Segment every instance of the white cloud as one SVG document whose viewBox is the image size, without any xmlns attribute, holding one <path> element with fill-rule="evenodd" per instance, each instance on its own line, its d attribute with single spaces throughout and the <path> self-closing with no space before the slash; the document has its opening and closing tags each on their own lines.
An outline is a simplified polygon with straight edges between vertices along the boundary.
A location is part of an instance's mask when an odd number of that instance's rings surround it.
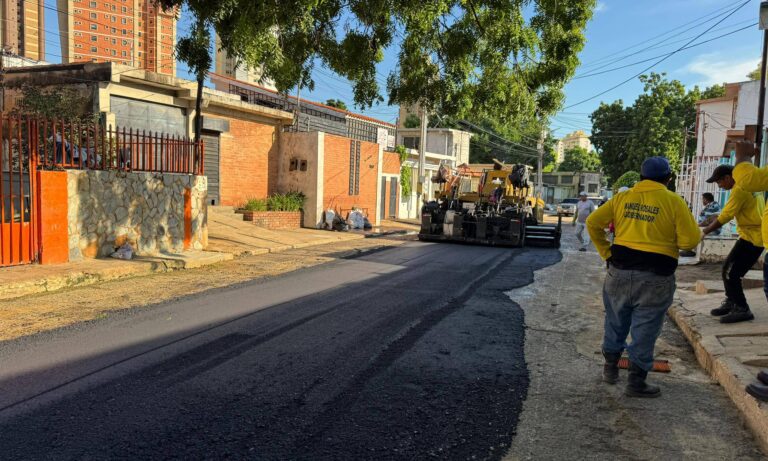
<svg viewBox="0 0 768 461">
<path fill-rule="evenodd" d="M 760 58 L 737 58 L 725 56 L 721 53 L 711 53 L 698 56 L 685 67 L 683 71 L 700 76 L 701 80 L 695 82 L 701 86 L 707 86 L 715 84 L 738 82 L 747 80 L 746 75 L 757 67 Z"/>
<path fill-rule="evenodd" d="M 594 12 L 598 13 L 606 10 L 607 6 L 604 2 L 598 2 L 595 7 Z"/>
</svg>

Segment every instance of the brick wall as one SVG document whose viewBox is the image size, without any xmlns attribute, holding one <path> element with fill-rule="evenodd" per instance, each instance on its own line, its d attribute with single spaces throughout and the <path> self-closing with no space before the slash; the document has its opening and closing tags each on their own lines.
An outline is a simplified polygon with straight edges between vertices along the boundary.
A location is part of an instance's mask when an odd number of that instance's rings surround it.
<svg viewBox="0 0 768 461">
<path fill-rule="evenodd" d="M 251 198 L 263 198 L 275 191 L 277 186 L 278 150 L 278 132 L 275 126 L 263 124 L 241 119 L 225 117 L 230 121 L 230 132 L 221 134 L 220 141 L 220 201 L 222 205 L 237 206 Z"/>
<path fill-rule="evenodd" d="M 399 155 L 395 152 L 386 152 L 386 150 L 383 154 L 383 158 L 382 173 L 399 175 L 400 170 L 400 166 Z"/>
<path fill-rule="evenodd" d="M 369 220 L 374 223 L 376 215 L 377 181 L 378 177 L 378 144 L 356 141 L 360 143 L 360 164 L 359 195 L 349 195 L 350 161 L 350 145 L 353 141 L 348 138 L 326 134 L 324 144 L 324 183 L 323 205 L 325 209 L 330 208 L 346 214 L 353 206 L 367 209 Z"/>
<path fill-rule="evenodd" d="M 243 220 L 247 221 L 251 221 L 257 226 L 272 229 L 280 229 L 297 228 L 301 227 L 301 221 L 302 219 L 301 212 L 283 212 L 273 211 L 257 212 L 247 211 L 243 213 Z"/>
</svg>

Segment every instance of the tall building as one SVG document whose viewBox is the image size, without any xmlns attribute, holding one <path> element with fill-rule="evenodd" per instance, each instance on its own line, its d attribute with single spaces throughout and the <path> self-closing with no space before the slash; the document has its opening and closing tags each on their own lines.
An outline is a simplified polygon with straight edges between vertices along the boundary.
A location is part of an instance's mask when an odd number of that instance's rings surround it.
<svg viewBox="0 0 768 461">
<path fill-rule="evenodd" d="M 0 49 L 7 52 L 35 60 L 44 60 L 45 50 L 44 17 L 44 0 L 1 0 L 0 5 Z"/>
<path fill-rule="evenodd" d="M 556 163 L 562 163 L 564 159 L 564 155 L 565 151 L 574 147 L 581 147 L 589 151 L 593 150 L 593 147 L 589 139 L 589 136 L 582 130 L 578 130 L 568 134 L 556 143 Z"/>
<path fill-rule="evenodd" d="M 174 75 L 176 70 L 174 51 L 176 40 L 176 21 L 174 11 L 161 11 L 152 0 L 57 0 L 59 26 L 61 37 L 62 61 L 66 63 L 87 61 L 102 62 L 110 61 L 141 68 L 160 73 Z"/>
<path fill-rule="evenodd" d="M 241 63 L 238 63 L 236 59 L 228 55 L 226 51 L 221 49 L 219 37 L 216 34 L 215 41 L 215 49 L 217 50 L 215 60 L 215 73 L 221 76 L 254 85 L 258 85 L 266 88 L 270 90 L 276 90 L 272 81 L 268 80 L 260 82 L 262 75 L 261 69 L 253 69 Z M 218 90 L 227 91 L 228 82 L 215 78 L 215 75 L 210 78 Z"/>
</svg>

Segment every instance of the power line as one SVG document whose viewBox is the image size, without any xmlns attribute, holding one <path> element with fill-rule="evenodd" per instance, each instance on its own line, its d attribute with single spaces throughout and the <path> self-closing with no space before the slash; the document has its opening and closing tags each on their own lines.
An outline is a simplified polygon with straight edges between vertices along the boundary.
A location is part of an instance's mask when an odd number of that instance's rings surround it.
<svg viewBox="0 0 768 461">
<path fill-rule="evenodd" d="M 599 93 L 573 104 L 566 106 L 565 109 L 571 108 L 592 100 L 597 98 L 633 80 L 648 71 L 686 47 L 721 23 L 734 14 L 740 9 L 747 5 L 751 0 L 747 0 L 734 9 L 713 25 L 692 39 L 681 47 L 665 56 L 631 77 Z"/>
<path fill-rule="evenodd" d="M 665 54 L 656 56 L 643 60 L 601 71 L 597 71 L 573 77 L 573 79 L 580 79 L 608 73 L 650 61 L 662 57 L 674 54 L 674 53 Z M 713 38 L 679 49 L 678 51 L 694 48 L 702 45 L 745 30 L 755 26 L 759 23 L 755 22 L 749 25 Z"/>
</svg>

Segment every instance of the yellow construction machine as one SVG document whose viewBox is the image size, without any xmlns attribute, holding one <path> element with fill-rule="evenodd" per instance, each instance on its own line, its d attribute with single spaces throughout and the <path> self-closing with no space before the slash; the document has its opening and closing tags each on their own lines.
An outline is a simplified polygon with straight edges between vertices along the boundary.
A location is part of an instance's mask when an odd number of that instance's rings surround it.
<svg viewBox="0 0 768 461">
<path fill-rule="evenodd" d="M 562 229 L 562 224 L 559 216 L 557 224 L 545 224 L 543 217 L 544 201 L 537 197 L 530 181 L 530 167 L 522 164 L 505 165 L 494 158 L 493 166 L 480 172 L 474 171 L 467 167 L 460 167 L 453 171 L 443 165 L 432 179 L 433 182 L 442 185 L 435 194 L 434 199 L 425 203 L 422 208 L 419 239 L 426 241 L 453 241 L 478 244 L 521 247 L 527 244 L 536 244 L 559 248 Z"/>
</svg>

